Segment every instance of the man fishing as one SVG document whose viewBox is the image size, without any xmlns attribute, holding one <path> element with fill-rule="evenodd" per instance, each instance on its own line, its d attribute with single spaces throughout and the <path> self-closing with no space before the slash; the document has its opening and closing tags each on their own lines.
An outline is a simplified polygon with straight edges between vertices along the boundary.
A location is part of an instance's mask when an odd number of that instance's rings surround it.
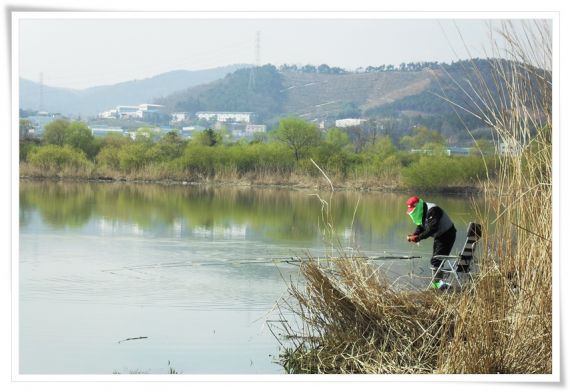
<svg viewBox="0 0 570 392">
<path fill-rule="evenodd" d="M 452 221 L 443 209 L 432 203 L 425 202 L 417 196 L 412 196 L 407 201 L 407 213 L 417 227 L 413 234 L 407 236 L 407 241 L 416 243 L 429 237 L 434 237 L 432 260 L 430 260 L 432 271 L 433 275 L 443 261 L 433 257 L 437 255 L 449 255 L 455 242 L 456 234 L 456 230 Z M 434 277 L 432 287 L 444 290 L 449 288 L 449 284 L 443 281 L 443 272 L 439 271 Z"/>
</svg>

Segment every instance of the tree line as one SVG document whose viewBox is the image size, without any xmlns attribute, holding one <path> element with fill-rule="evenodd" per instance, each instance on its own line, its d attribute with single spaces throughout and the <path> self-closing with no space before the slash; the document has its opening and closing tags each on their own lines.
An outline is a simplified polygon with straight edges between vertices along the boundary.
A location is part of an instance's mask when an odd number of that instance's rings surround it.
<svg viewBox="0 0 570 392">
<path fill-rule="evenodd" d="M 109 134 L 101 138 L 95 138 L 85 123 L 59 119 L 47 124 L 41 140 L 23 139 L 20 144 L 21 174 L 33 176 L 71 176 L 89 178 L 98 178 L 194 181 L 214 179 L 223 181 L 247 178 L 253 182 L 266 181 L 274 183 L 293 176 L 309 179 L 322 176 L 310 161 L 315 162 L 339 183 L 365 182 L 371 186 L 395 186 L 436 189 L 476 184 L 479 178 L 486 176 L 485 159 L 488 167 L 492 167 L 494 148 L 489 142 L 479 141 L 471 156 L 447 156 L 445 140 L 439 132 L 425 127 L 417 127 L 394 143 L 389 136 L 373 133 L 359 140 L 350 132 L 337 128 L 322 131 L 314 124 L 298 118 L 282 118 L 278 125 L 264 137 L 258 137 L 251 141 L 230 139 L 228 132 L 210 129 L 195 133 L 190 140 L 183 139 L 177 131 L 172 131 L 160 137 L 149 129 L 139 129 L 133 138 L 122 134 Z M 424 153 L 412 152 L 416 148 Z"/>
<path fill-rule="evenodd" d="M 442 63 L 435 61 L 430 62 L 426 61 L 421 62 L 403 62 L 398 65 L 390 64 L 384 64 L 376 66 L 370 66 L 358 68 L 356 72 L 372 73 L 379 72 L 392 72 L 396 71 L 403 72 L 418 72 L 427 69 L 431 69 L 444 68 L 448 70 L 452 70 L 457 68 L 462 61 L 450 63 L 452 64 Z M 278 69 L 282 72 L 316 73 L 325 74 L 346 74 L 354 72 L 340 67 L 332 66 L 325 64 L 321 64 L 317 66 L 309 64 L 304 65 L 288 64 L 281 64 Z"/>
</svg>

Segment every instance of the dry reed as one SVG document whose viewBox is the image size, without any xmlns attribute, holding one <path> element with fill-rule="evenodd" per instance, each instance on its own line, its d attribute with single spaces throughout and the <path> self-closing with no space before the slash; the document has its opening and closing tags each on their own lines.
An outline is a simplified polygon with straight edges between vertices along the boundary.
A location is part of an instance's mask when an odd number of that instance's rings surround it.
<svg viewBox="0 0 570 392">
<path fill-rule="evenodd" d="M 549 26 L 541 21 L 532 26 L 526 25 L 521 36 L 511 24 L 503 24 L 499 33 L 508 44 L 504 57 L 511 61 L 493 61 L 493 85 L 487 85 L 482 74 L 476 69 L 480 79 L 464 92 L 476 110 L 465 108 L 484 119 L 494 130 L 498 142 L 510 146 L 512 153 L 501 156 L 500 175 L 492 182 L 483 183 L 485 203 L 480 215 L 484 235 L 482 242 L 477 275 L 461 292 L 413 291 L 395 291 L 384 276 L 361 259 L 346 255 L 326 261 L 311 260 L 300 267 L 301 283 L 289 285 L 290 297 L 279 305 L 281 321 L 271 327 L 284 347 L 280 362 L 290 373 L 380 373 L 511 374 L 552 373 L 552 167 L 551 44 Z M 332 207 L 321 198 L 324 212 Z M 323 231 L 332 240 L 335 233 Z M 499 90 L 499 99 L 492 92 Z M 330 221 L 323 227 L 333 227 Z"/>
</svg>

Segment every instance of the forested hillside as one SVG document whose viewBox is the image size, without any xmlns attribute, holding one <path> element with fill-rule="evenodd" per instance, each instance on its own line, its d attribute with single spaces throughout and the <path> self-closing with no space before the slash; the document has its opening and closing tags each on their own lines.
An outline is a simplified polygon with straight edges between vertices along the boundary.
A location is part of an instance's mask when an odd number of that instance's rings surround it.
<svg viewBox="0 0 570 392">
<path fill-rule="evenodd" d="M 449 64 L 429 63 L 402 64 L 398 67 L 389 66 L 369 67 L 358 72 L 351 72 L 322 65 L 318 67 L 310 66 L 299 67 L 266 65 L 252 69 L 241 69 L 218 81 L 179 92 L 158 101 L 172 110 L 195 111 L 250 111 L 258 113 L 260 121 L 276 123 L 280 117 L 295 116 L 310 120 L 331 120 L 348 117 L 408 117 L 428 126 L 451 129 L 467 125 L 474 128 L 484 124 L 469 112 L 480 113 L 481 111 L 469 97 L 489 86 L 489 94 L 496 100 L 501 100 L 500 87 L 490 77 L 491 60 L 476 59 Z M 506 70 L 509 62 L 503 62 Z"/>
<path fill-rule="evenodd" d="M 271 118 L 282 112 L 283 102 L 286 97 L 283 93 L 283 75 L 279 73 L 275 67 L 271 65 L 254 68 L 252 75 L 252 69 L 240 69 L 222 79 L 209 84 L 189 89 L 180 93 L 176 93 L 164 99 L 157 100 L 158 103 L 163 104 L 171 111 L 185 111 L 193 113 L 206 110 L 255 112 L 261 120 Z"/>
</svg>

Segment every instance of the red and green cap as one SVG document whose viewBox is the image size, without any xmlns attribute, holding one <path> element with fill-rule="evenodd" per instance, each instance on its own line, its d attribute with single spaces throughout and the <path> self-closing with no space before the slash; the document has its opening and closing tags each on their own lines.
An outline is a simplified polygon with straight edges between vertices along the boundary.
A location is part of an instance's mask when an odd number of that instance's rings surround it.
<svg viewBox="0 0 570 392">
<path fill-rule="evenodd" d="M 416 225 L 421 225 L 423 216 L 423 207 L 424 203 L 422 199 L 417 196 L 411 196 L 407 201 L 407 213 Z"/>
</svg>

